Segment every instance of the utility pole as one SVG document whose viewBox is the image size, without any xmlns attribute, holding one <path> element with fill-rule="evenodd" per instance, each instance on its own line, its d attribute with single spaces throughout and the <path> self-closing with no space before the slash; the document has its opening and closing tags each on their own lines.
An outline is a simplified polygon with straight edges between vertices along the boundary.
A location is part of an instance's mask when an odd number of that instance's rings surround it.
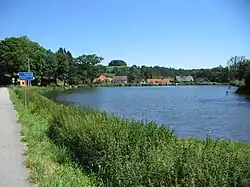
<svg viewBox="0 0 250 187">
<path fill-rule="evenodd" d="M 30 85 L 30 81 L 28 79 L 27 84 L 27 86 L 25 86 L 25 107 L 27 107 L 27 102 L 28 98 L 27 87 L 31 86 Z M 30 72 L 30 69 L 29 56 L 27 61 L 28 65 L 28 72 Z"/>
<path fill-rule="evenodd" d="M 28 59 L 28 72 L 30 72 L 30 67 L 29 56 Z M 29 79 L 28 84 L 29 87 L 31 85 L 31 81 Z"/>
</svg>

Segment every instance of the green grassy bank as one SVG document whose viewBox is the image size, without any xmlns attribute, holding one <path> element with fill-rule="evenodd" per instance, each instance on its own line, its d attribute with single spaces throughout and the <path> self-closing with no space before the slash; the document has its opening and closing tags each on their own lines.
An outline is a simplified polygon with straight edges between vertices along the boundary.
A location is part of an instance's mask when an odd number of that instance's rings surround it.
<svg viewBox="0 0 250 187">
<path fill-rule="evenodd" d="M 173 186 L 181 187 L 228 186 L 250 186 L 250 148 L 249 144 L 240 143 L 220 140 L 212 140 L 210 137 L 205 140 L 198 140 L 194 138 L 184 139 L 179 138 L 167 128 L 151 123 L 144 124 L 139 122 L 111 117 L 106 114 L 92 109 L 84 108 L 68 105 L 60 105 L 44 97 L 34 88 L 29 94 L 29 110 L 24 108 L 21 103 L 23 98 L 23 91 L 19 89 L 11 89 L 12 98 L 20 115 L 20 120 L 23 125 L 23 134 L 28 145 L 27 160 L 33 174 L 31 176 L 42 185 L 47 182 L 44 178 L 48 178 L 55 183 L 46 186 L 52 186 L 59 183 L 61 179 L 61 186 L 90 186 L 94 184 L 98 186 Z M 46 89 L 40 88 L 39 92 L 47 91 Z M 95 180 L 88 176 L 96 176 Z M 76 184 L 73 184 L 74 180 L 78 180 Z"/>
<path fill-rule="evenodd" d="M 28 148 L 25 154 L 25 163 L 29 170 L 29 180 L 33 183 L 40 187 L 70 187 L 75 186 L 92 187 L 96 186 L 94 183 L 94 177 L 90 177 L 81 170 L 80 170 L 79 166 L 71 161 L 68 156 L 66 150 L 57 146 L 51 141 L 47 135 L 47 130 L 49 126 L 49 120 L 50 116 L 45 116 L 31 109 L 25 108 L 23 102 L 22 94 L 20 94 L 19 90 L 14 89 L 10 89 L 10 95 L 13 103 L 18 113 L 19 121 L 22 125 L 21 136 L 22 134 L 22 141 L 26 143 Z M 32 102 L 29 102 L 30 106 L 32 106 Z M 51 87 L 50 90 L 54 90 Z"/>
</svg>

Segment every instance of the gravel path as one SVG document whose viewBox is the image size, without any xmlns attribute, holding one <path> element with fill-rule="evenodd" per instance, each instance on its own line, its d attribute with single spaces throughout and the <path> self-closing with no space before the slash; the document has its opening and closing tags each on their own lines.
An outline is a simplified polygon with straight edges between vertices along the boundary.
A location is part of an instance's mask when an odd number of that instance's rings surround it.
<svg viewBox="0 0 250 187">
<path fill-rule="evenodd" d="M 24 145 L 20 141 L 20 124 L 17 123 L 16 113 L 14 109 L 11 101 L 9 97 L 9 93 L 7 88 L 0 88 L 0 187 L 31 187 L 32 185 L 26 181 L 27 175 L 27 171 L 24 165 Z"/>
</svg>

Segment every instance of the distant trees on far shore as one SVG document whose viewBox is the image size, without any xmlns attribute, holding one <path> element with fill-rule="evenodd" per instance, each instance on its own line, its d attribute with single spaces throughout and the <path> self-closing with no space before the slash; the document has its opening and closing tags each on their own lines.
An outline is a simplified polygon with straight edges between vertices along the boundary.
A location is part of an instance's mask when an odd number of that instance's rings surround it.
<svg viewBox="0 0 250 187">
<path fill-rule="evenodd" d="M 58 80 L 63 84 L 71 84 L 75 85 L 82 84 L 92 84 L 92 81 L 97 77 L 102 74 L 110 77 L 119 75 L 124 76 L 128 76 L 130 82 L 134 82 L 150 78 L 159 78 L 181 76 L 193 76 L 195 79 L 199 77 L 204 77 L 208 79 L 212 82 L 225 83 L 231 81 L 239 80 L 245 83 L 244 89 L 250 90 L 250 61 L 242 56 L 231 57 L 228 61 L 227 67 L 220 66 L 209 69 L 179 69 L 156 66 L 152 67 L 134 65 L 129 68 L 124 60 L 112 60 L 106 67 L 100 63 L 105 59 L 95 54 L 83 54 L 77 57 L 73 57 L 70 51 L 62 47 L 61 47 L 55 52 L 45 48 L 35 42 L 30 40 L 26 35 L 21 37 L 11 37 L 0 41 L 0 84 L 10 84 L 13 77 L 17 79 L 17 73 L 23 71 L 28 71 L 28 66 L 30 67 L 30 71 L 34 72 L 36 79 L 32 82 L 44 85 L 52 83 L 57 84 Z"/>
</svg>

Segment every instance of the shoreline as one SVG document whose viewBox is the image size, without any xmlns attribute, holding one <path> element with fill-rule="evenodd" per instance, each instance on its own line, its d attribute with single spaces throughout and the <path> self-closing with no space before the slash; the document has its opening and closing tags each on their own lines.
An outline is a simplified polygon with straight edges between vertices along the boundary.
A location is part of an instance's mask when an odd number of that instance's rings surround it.
<svg viewBox="0 0 250 187">
<path fill-rule="evenodd" d="M 59 86 L 55 86 L 58 87 L 65 87 L 67 89 L 81 88 L 88 87 L 155 87 L 172 86 L 172 87 L 179 86 L 237 86 L 227 83 L 221 83 L 203 84 L 157 84 L 134 84 L 128 83 L 126 84 L 102 84 L 84 85 L 77 85 Z M 50 87 L 52 86 L 47 86 Z M 54 87 L 53 85 L 52 87 Z"/>
</svg>

